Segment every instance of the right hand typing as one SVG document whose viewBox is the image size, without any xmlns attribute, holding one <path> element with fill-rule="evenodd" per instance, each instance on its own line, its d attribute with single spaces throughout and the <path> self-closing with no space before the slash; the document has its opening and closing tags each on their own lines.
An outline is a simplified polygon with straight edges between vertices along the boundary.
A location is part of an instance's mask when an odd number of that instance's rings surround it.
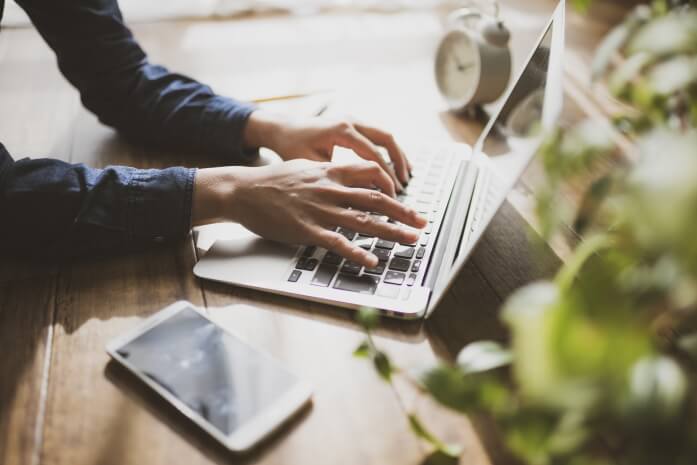
<svg viewBox="0 0 697 465">
<path fill-rule="evenodd" d="M 376 162 L 366 162 L 344 165 L 304 160 L 294 160 L 287 162 L 260 167 L 227 167 L 202 169 L 197 172 L 194 190 L 192 221 L 195 226 L 224 220 L 237 222 L 259 235 L 272 240 L 294 244 L 318 245 L 366 267 L 374 267 L 379 263 L 376 256 L 352 243 L 334 229 L 340 227 L 392 241 L 407 243 L 417 242 L 419 236 L 418 232 L 398 224 L 382 221 L 378 216 L 383 215 L 413 228 L 422 228 L 428 223 L 416 211 L 394 200 L 394 185 L 388 175 Z"/>
</svg>

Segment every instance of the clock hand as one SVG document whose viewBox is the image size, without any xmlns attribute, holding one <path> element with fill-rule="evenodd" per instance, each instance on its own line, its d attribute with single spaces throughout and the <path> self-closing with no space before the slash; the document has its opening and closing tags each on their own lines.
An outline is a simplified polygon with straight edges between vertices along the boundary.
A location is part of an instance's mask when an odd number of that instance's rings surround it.
<svg viewBox="0 0 697 465">
<path fill-rule="evenodd" d="M 474 65 L 475 64 L 471 62 L 465 65 L 462 64 L 456 55 L 453 55 L 453 58 L 456 64 L 458 71 L 462 72 L 468 69 Z"/>
</svg>

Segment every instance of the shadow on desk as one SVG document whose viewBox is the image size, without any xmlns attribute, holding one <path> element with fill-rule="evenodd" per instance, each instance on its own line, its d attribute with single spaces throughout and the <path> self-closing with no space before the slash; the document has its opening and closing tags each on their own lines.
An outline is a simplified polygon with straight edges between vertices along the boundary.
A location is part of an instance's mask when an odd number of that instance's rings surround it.
<svg viewBox="0 0 697 465">
<path fill-rule="evenodd" d="M 36 428 L 36 419 L 39 407 L 34 400 L 38 398 L 41 390 L 49 336 L 54 314 L 55 286 L 57 271 L 55 267 L 45 267 L 37 268 L 20 263 L 12 263 L 4 259 L 0 268 L 0 346 L 3 356 L 0 366 L 0 463 L 12 458 L 13 453 L 25 456 L 31 450 L 15 445 Z M 21 415 L 13 415 L 20 408 Z"/>
<path fill-rule="evenodd" d="M 297 425 L 303 421 L 311 412 L 313 407 L 311 402 L 304 407 L 267 438 L 249 451 L 242 453 L 232 452 L 219 443 L 146 385 L 133 374 L 117 363 L 112 360 L 105 366 L 104 373 L 105 377 L 125 395 L 145 410 L 159 422 L 163 424 L 197 449 L 213 462 L 221 464 L 233 461 L 237 464 L 252 463 L 259 461 L 267 452 L 271 451 L 289 435 Z M 129 436 L 125 431 L 119 432 L 120 428 L 128 428 L 128 418 L 123 417 L 121 425 L 118 421 L 112 422 L 113 432 L 113 442 L 104 448 L 105 454 L 111 455 L 115 451 L 123 449 L 118 439 Z"/>
<path fill-rule="evenodd" d="M 190 270 L 193 260 L 188 261 L 182 246 L 178 245 L 125 256 L 51 265 L 4 260 L 0 269 L 0 342 L 5 356 L 0 366 L 0 431 L 10 432 L 0 435 L 0 453 L 4 446 L 3 441 L 15 441 L 9 437 L 16 432 L 33 431 L 39 418 L 38 409 L 46 393 L 42 393 L 43 384 L 48 383 L 49 361 L 56 362 L 52 355 L 60 341 L 66 341 L 65 335 L 72 335 L 93 318 L 103 321 L 151 314 L 172 301 L 191 297 L 194 288 L 186 283 L 193 280 L 182 269 Z M 81 347 L 84 353 L 97 355 L 92 347 Z M 21 409 L 22 416 L 9 415 Z M 103 336 L 96 333 L 95 337 L 98 341 Z"/>
</svg>

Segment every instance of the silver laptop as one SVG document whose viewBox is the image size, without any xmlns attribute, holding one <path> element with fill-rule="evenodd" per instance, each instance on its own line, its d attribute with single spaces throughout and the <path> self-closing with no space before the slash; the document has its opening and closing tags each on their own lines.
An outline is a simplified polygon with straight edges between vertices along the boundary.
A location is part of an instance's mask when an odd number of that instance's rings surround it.
<svg viewBox="0 0 697 465">
<path fill-rule="evenodd" d="M 372 307 L 391 317 L 409 319 L 423 318 L 436 308 L 496 213 L 538 149 L 542 134 L 555 124 L 561 112 L 563 97 L 562 91 L 565 5 L 561 1 L 499 109 L 491 119 L 474 146 L 452 143 L 437 147 L 430 145 L 422 149 L 407 151 L 413 164 L 413 177 L 400 200 L 429 218 L 429 222 L 416 244 L 400 244 L 356 233 L 342 228 L 338 229 L 341 234 L 378 256 L 380 263 L 375 268 L 367 269 L 318 247 L 294 247 L 265 240 L 251 234 L 229 240 L 218 240 L 194 267 L 194 274 L 201 278 L 349 308 Z"/>
</svg>

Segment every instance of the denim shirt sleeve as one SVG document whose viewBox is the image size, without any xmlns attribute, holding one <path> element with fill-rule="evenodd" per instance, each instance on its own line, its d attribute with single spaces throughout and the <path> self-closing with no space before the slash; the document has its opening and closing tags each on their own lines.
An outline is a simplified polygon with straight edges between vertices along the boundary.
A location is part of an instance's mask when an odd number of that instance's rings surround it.
<svg viewBox="0 0 697 465">
<path fill-rule="evenodd" d="M 191 222 L 190 214 L 195 170 L 178 167 L 161 170 L 145 170 L 115 166 L 97 169 L 50 159 L 26 159 L 15 162 L 0 143 L 0 256 L 13 256 L 52 259 L 68 258 L 88 254 L 102 254 L 144 246 L 157 242 L 183 238 L 188 234 Z"/>
<path fill-rule="evenodd" d="M 84 106 L 97 115 L 101 122 L 115 128 L 126 138 L 156 148 L 183 152 L 213 155 L 228 163 L 244 163 L 256 155 L 257 151 L 245 151 L 242 146 L 242 132 L 254 106 L 214 94 L 211 88 L 183 75 L 171 72 L 160 66 L 150 63 L 125 24 L 116 0 L 17 0 L 18 4 L 26 11 L 36 28 L 56 54 L 59 68 L 66 78 L 79 90 Z"/>
<path fill-rule="evenodd" d="M 257 155 L 255 151 L 245 151 L 242 146 L 242 132 L 249 116 L 254 109 L 251 105 L 217 95 L 208 87 L 187 77 L 150 63 L 126 26 L 115 0 L 16 0 L 26 11 L 39 32 L 56 54 L 60 71 L 79 91 L 83 104 L 105 124 L 113 127 L 128 139 L 160 149 L 217 156 L 225 163 L 242 163 Z M 47 159 L 15 161 L 0 143 L 0 256 L 15 255 L 43 259 L 109 252 L 187 236 L 189 231 L 195 170 L 179 167 L 160 170 L 145 170 L 114 166 L 98 169 Z"/>
</svg>

